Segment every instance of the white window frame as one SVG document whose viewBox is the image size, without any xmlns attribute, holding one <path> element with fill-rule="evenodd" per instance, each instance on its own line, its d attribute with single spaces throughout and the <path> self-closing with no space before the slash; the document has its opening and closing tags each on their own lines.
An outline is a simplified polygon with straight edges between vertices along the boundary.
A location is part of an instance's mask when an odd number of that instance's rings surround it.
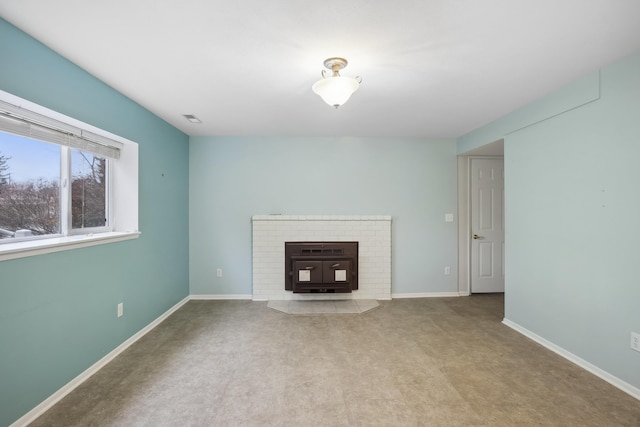
<svg viewBox="0 0 640 427">
<path fill-rule="evenodd" d="M 112 180 L 114 175 L 111 172 L 114 159 L 106 158 L 106 165 L 105 212 L 107 222 L 106 226 L 78 228 L 74 229 L 72 225 L 72 217 L 71 206 L 72 202 L 71 198 L 72 194 L 71 190 L 72 180 L 71 171 L 72 169 L 71 148 L 66 147 L 62 147 L 62 159 L 63 165 L 62 170 L 66 172 L 65 176 L 60 178 L 63 181 L 60 186 L 66 190 L 62 192 L 61 203 L 61 231 L 62 235 L 72 235 L 91 234 L 112 231 L 113 212 L 111 199 L 114 195 Z"/>
<path fill-rule="evenodd" d="M 120 144 L 120 156 L 117 160 L 109 158 L 107 169 L 107 201 L 108 226 L 102 227 L 72 229 L 69 217 L 61 217 L 61 235 L 45 236 L 35 239 L 0 244 L 0 261 L 86 247 L 137 238 L 140 234 L 138 227 L 138 144 L 134 142 L 95 127 L 0 90 L 0 100 L 68 125 L 81 129 L 99 137 L 107 138 Z M 71 185 L 70 177 L 61 177 L 61 181 L 65 181 L 67 186 Z M 69 203 L 68 196 L 64 196 L 60 204 Z M 65 162 L 70 162 L 70 153 L 66 150 L 61 150 L 68 153 Z M 65 206 L 62 211 L 69 208 Z"/>
</svg>

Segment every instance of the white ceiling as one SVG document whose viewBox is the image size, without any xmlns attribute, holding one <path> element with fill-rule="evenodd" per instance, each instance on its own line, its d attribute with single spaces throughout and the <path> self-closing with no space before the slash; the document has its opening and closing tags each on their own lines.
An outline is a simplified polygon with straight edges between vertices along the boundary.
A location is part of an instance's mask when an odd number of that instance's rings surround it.
<svg viewBox="0 0 640 427">
<path fill-rule="evenodd" d="M 189 135 L 340 136 L 458 137 L 619 58 L 640 50 L 640 0 L 371 0 L 123 0 L 0 0 L 0 16 L 13 24 Z M 334 56 L 347 57 L 349 65 L 341 74 L 362 77 L 363 83 L 347 104 L 335 111 L 311 91 L 311 86 L 320 76 L 324 59 Z M 194 113 L 204 123 L 191 125 L 181 115 Z"/>
</svg>

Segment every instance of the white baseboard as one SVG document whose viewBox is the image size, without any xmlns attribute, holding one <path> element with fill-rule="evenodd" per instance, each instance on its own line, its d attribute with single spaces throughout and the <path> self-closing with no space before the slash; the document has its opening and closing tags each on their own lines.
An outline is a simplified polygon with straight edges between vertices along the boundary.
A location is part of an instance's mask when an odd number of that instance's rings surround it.
<svg viewBox="0 0 640 427">
<path fill-rule="evenodd" d="M 392 293 L 392 299 L 411 298 L 426 298 L 449 297 L 457 297 L 462 295 L 458 292 L 431 292 L 427 293 Z"/>
<path fill-rule="evenodd" d="M 89 378 L 138 340 L 153 329 L 191 299 L 187 296 L 145 327 L 132 336 L 80 374 L 57 391 L 37 406 L 10 425 L 10 427 L 18 427 L 27 426 Z"/>
<path fill-rule="evenodd" d="M 252 300 L 252 294 L 226 294 L 228 295 L 220 294 L 199 294 L 193 295 L 193 293 L 190 297 L 191 300 Z"/>
<path fill-rule="evenodd" d="M 543 346 L 571 362 L 586 370 L 640 401 L 640 389 L 618 378 L 596 366 L 555 344 L 517 324 L 505 318 L 502 323 Z"/>
</svg>

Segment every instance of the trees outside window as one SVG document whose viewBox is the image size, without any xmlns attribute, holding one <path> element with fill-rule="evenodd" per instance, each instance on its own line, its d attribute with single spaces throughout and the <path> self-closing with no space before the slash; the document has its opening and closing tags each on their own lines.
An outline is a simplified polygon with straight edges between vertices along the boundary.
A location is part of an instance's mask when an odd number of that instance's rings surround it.
<svg viewBox="0 0 640 427">
<path fill-rule="evenodd" d="M 106 225 L 106 160 L 90 153 L 86 153 L 78 150 L 72 150 L 71 212 L 73 229 L 97 227 L 101 227 Z"/>
<path fill-rule="evenodd" d="M 26 238 L 49 235 L 68 234 L 74 230 L 107 226 L 107 160 L 97 155 L 63 146 L 0 132 L 0 239 L 6 242 L 15 238 Z M 70 180 L 70 186 L 65 185 Z"/>
<path fill-rule="evenodd" d="M 17 237 L 25 237 L 55 234 L 60 234 L 60 168 L 61 150 L 59 146 L 31 139 L 0 132 L 0 202 L 0 238 L 5 239 Z"/>
</svg>

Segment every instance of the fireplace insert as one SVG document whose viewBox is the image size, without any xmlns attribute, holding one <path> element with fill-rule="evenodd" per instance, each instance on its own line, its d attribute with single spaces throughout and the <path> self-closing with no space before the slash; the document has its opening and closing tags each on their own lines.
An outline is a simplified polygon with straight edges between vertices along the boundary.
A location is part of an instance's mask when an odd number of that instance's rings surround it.
<svg viewBox="0 0 640 427">
<path fill-rule="evenodd" d="M 285 290 L 289 290 L 295 293 L 348 293 L 358 289 L 358 242 L 285 242 Z"/>
</svg>

